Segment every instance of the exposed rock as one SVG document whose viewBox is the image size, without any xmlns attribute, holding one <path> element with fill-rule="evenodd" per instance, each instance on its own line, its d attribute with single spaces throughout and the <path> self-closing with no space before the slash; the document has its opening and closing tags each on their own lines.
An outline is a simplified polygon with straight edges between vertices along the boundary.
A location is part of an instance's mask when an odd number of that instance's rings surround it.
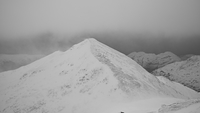
<svg viewBox="0 0 200 113">
<path fill-rule="evenodd" d="M 148 71 L 151 72 L 156 69 L 160 68 L 171 63 L 175 62 L 180 61 L 180 58 L 174 54 L 170 52 L 161 53 L 157 55 L 149 53 L 139 52 L 132 52 L 134 53 L 130 53 L 128 56 L 132 59 L 134 60 L 144 68 Z"/>
<path fill-rule="evenodd" d="M 169 80 L 174 81 L 175 81 L 184 85 L 190 88 L 191 88 L 196 91 L 200 92 L 200 56 L 193 56 L 184 61 L 178 62 L 173 63 L 166 66 L 162 68 L 156 70 L 152 72 L 154 75 L 159 76 L 164 76 L 168 78 Z"/>
</svg>

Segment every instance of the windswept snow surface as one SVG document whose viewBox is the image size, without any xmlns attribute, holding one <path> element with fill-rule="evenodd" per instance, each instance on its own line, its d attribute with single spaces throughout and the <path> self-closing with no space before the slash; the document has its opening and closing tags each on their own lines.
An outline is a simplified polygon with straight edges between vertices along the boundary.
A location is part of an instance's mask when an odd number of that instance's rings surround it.
<svg viewBox="0 0 200 113">
<path fill-rule="evenodd" d="M 105 111 L 97 112 L 100 113 L 199 113 L 200 107 L 200 100 L 183 100 L 171 98 L 150 98 L 152 99 L 147 99 L 133 102 L 125 103 L 115 104 L 114 103 L 112 107 L 108 107 Z"/>
<path fill-rule="evenodd" d="M 170 80 L 162 76 L 156 76 L 159 80 L 167 86 L 168 86 L 173 89 L 177 91 L 183 93 L 181 94 L 187 95 L 187 97 L 195 99 L 195 98 L 199 98 L 200 100 L 200 94 L 198 95 L 197 96 L 197 92 L 194 90 L 190 88 L 186 87 L 180 83 L 174 81 L 170 81 Z"/>
<path fill-rule="evenodd" d="M 73 46 L 65 52 L 56 52 L 28 65 L 12 71 L 4 72 L 0 74 L 0 113 L 96 113 L 106 111 L 116 106 L 114 105 L 133 105 L 133 108 L 139 107 L 136 102 L 141 103 L 145 105 L 153 105 L 153 110 L 159 109 L 161 104 L 172 104 L 175 102 L 183 101 L 186 99 L 194 99 L 195 92 L 192 96 L 168 86 L 149 73 L 134 61 L 125 55 L 101 43 L 94 39 L 87 39 L 82 42 Z M 198 98 L 199 94 L 197 92 L 195 98 Z M 154 105 L 154 101 L 158 102 L 158 104 Z M 142 110 L 145 110 L 141 104 Z M 149 98 L 152 101 L 148 101 Z M 148 109 L 151 110 L 149 106 Z"/>
</svg>

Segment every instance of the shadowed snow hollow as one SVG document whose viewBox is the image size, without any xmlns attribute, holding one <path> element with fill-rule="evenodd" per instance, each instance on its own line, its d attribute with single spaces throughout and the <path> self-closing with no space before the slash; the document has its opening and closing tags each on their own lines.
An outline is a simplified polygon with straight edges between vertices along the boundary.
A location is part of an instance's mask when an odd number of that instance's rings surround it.
<svg viewBox="0 0 200 113">
<path fill-rule="evenodd" d="M 170 87 L 160 81 L 154 76 L 150 74 L 134 61 L 123 54 L 101 43 L 94 39 L 87 39 L 82 42 L 72 47 L 65 52 L 56 52 L 37 61 L 13 71 L 5 72 L 0 74 L 0 112 L 3 113 L 54 113 L 94 113 L 107 110 L 106 109 L 116 103 L 125 103 L 137 101 L 142 99 L 155 98 L 175 98 L 183 99 L 198 98 L 199 96 L 197 92 L 195 96 L 189 96 L 183 92 Z"/>
</svg>

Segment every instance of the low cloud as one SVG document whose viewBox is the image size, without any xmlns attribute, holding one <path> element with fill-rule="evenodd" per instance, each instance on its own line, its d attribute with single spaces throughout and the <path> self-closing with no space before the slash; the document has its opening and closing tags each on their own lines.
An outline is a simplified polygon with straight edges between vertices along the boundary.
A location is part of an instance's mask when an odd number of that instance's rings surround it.
<svg viewBox="0 0 200 113">
<path fill-rule="evenodd" d="M 53 52 L 58 50 L 62 50 L 63 51 L 68 49 L 72 44 L 68 43 L 68 41 L 63 38 L 56 36 L 52 33 L 43 33 L 38 35 L 32 36 L 27 37 L 23 38 L 11 38 L 5 39 L 5 38 L 0 39 L 0 54 L 49 54 Z"/>
<path fill-rule="evenodd" d="M 1 38 L 0 41 L 0 54 L 44 54 L 46 55 L 58 50 L 65 51 L 73 45 L 80 42 L 86 38 L 92 37 L 105 44 L 127 55 L 128 54 L 134 51 L 136 52 L 141 51 L 149 53 L 157 53 L 155 54 L 161 53 L 166 51 L 170 51 L 180 56 L 182 55 L 189 54 L 200 54 L 199 47 L 200 49 L 199 41 L 200 43 L 200 36 L 198 35 L 186 36 L 176 36 L 167 37 L 163 35 L 139 34 L 123 33 L 115 32 L 111 32 L 89 33 L 83 33 L 71 36 L 59 36 L 54 34 L 50 32 L 46 32 L 48 33 L 43 33 L 25 38 Z"/>
</svg>

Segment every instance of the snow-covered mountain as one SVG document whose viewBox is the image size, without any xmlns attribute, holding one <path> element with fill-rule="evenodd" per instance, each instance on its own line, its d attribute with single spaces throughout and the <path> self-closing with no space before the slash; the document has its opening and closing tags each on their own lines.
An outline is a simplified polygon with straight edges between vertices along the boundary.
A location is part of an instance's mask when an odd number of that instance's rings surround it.
<svg viewBox="0 0 200 113">
<path fill-rule="evenodd" d="M 0 54 L 0 72 L 11 70 L 13 70 L 25 65 L 26 65 L 36 60 L 38 60 L 38 59 L 43 57 L 43 55 L 32 55 L 22 54 L 12 55 L 4 54 Z"/>
<path fill-rule="evenodd" d="M 133 59 L 134 60 L 144 68 L 150 72 L 154 70 L 162 67 L 171 63 L 175 62 L 180 61 L 180 58 L 171 52 L 167 52 L 158 54 L 158 55 L 150 53 L 138 52 L 133 52 L 128 55 L 131 59 Z"/>
<path fill-rule="evenodd" d="M 195 103 L 187 106 L 195 105 L 195 111 L 200 105 L 199 100 L 200 95 L 196 92 L 181 86 L 183 90 L 175 88 L 176 84 L 167 85 L 149 73 L 134 61 L 125 55 L 101 43 L 94 39 L 87 39 L 82 42 L 73 46 L 65 52 L 56 52 L 32 63 L 28 65 L 12 71 L 2 72 L 0 75 L 0 113 L 118 113 L 122 112 L 129 113 L 135 113 L 134 110 L 138 113 L 153 113 L 165 111 L 167 106 L 176 102 L 182 103 L 186 102 Z M 185 106 L 181 106 L 179 110 L 185 109 Z M 165 104 L 166 106 L 162 107 L 160 106 Z"/>
<path fill-rule="evenodd" d="M 199 92 L 200 92 L 200 56 L 193 56 L 184 61 L 178 62 L 173 63 L 166 66 L 162 68 L 156 70 L 152 72 L 154 75 L 159 76 L 164 76 L 170 80 L 175 81 L 184 85 Z"/>
</svg>

